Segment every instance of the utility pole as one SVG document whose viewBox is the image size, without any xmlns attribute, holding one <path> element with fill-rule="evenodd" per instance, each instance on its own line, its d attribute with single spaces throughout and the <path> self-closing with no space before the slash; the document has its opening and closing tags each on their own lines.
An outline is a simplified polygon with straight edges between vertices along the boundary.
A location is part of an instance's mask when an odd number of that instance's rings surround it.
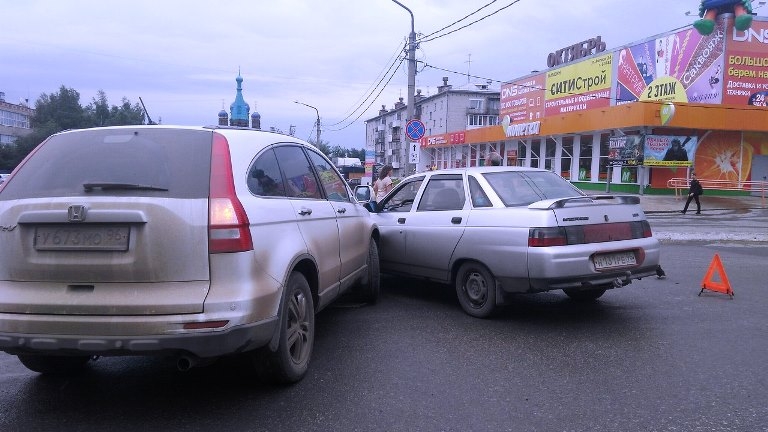
<svg viewBox="0 0 768 432">
<path fill-rule="evenodd" d="M 415 55 L 416 45 L 416 38 L 414 22 L 414 16 L 411 10 L 397 0 L 391 0 L 408 11 L 411 17 L 411 31 L 409 35 L 408 50 L 408 90 L 406 112 L 406 123 L 414 118 L 415 106 L 415 87 L 416 65 Z M 408 156 L 408 152 L 406 150 L 406 174 L 410 174 L 415 169 L 412 169 Z"/>
</svg>

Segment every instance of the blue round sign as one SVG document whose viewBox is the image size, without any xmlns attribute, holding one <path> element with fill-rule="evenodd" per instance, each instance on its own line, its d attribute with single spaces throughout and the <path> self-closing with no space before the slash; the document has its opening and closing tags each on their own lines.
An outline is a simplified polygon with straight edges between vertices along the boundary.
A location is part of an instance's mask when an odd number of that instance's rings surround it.
<svg viewBox="0 0 768 432">
<path fill-rule="evenodd" d="M 416 119 L 412 119 L 407 122 L 406 127 L 406 133 L 407 137 L 413 141 L 417 141 L 424 137 L 425 133 L 425 126 L 423 122 Z"/>
</svg>

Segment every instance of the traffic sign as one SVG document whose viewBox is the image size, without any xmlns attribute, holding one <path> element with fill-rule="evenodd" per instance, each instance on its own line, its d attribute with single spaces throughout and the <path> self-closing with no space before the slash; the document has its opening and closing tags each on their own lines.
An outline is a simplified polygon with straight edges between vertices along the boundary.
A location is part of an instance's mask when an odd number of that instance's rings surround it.
<svg viewBox="0 0 768 432">
<path fill-rule="evenodd" d="M 419 141 L 425 134 L 425 126 L 423 122 L 417 119 L 412 119 L 407 122 L 406 127 L 406 133 L 407 137 L 413 141 Z"/>
</svg>

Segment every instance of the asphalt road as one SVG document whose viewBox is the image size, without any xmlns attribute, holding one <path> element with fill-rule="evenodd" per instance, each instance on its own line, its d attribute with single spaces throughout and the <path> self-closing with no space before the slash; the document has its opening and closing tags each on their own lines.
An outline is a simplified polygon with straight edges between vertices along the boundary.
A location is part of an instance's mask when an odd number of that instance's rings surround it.
<svg viewBox="0 0 768 432">
<path fill-rule="evenodd" d="M 768 248 L 744 243 L 666 243 L 661 256 L 667 279 L 646 279 L 607 293 L 598 303 L 573 303 L 562 292 L 525 296 L 490 320 L 480 320 L 464 315 L 449 287 L 387 277 L 380 303 L 372 307 L 343 302 L 320 313 L 314 357 L 308 376 L 295 386 L 270 387 L 258 384 L 243 363 L 232 358 L 185 373 L 176 372 L 171 361 L 145 358 L 104 358 L 96 362 L 87 373 L 71 378 L 46 378 L 28 371 L 12 356 L 0 353 L 0 430 L 5 431 L 198 431 L 738 431 L 751 432 L 768 430 L 768 317 L 768 287 L 763 276 Z M 699 294 L 702 279 L 715 253 L 720 256 L 736 297 L 713 292 Z"/>
</svg>

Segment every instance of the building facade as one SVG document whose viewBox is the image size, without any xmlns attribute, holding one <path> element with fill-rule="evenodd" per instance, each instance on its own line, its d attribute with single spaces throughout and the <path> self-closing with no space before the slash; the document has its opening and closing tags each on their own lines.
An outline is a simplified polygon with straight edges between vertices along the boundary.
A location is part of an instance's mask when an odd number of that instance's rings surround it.
<svg viewBox="0 0 768 432">
<path fill-rule="evenodd" d="M 13 143 L 18 138 L 27 135 L 32 132 L 30 125 L 30 120 L 34 113 L 34 109 L 29 108 L 26 103 L 20 104 L 13 104 L 6 101 L 4 92 L 0 92 L 0 145 L 8 145 Z"/>
<path fill-rule="evenodd" d="M 500 94 L 499 88 L 493 89 L 490 83 L 474 84 L 457 89 L 448 84 L 448 78 L 444 77 L 442 85 L 437 88 L 437 94 L 426 96 L 419 90 L 415 96 L 415 117 L 423 122 L 426 134 L 430 136 L 456 133 L 451 139 L 453 143 L 461 142 L 462 132 L 499 124 Z M 426 160 L 410 164 L 408 146 L 409 141 L 406 135 L 406 105 L 402 98 L 389 110 L 383 105 L 377 116 L 366 121 L 366 148 L 373 149 L 375 165 L 392 165 L 394 177 L 402 177 L 416 170 L 421 170 L 428 166 Z"/>
<path fill-rule="evenodd" d="M 623 191 L 637 193 L 672 193 L 667 187 L 668 179 L 686 177 L 694 168 L 700 179 L 729 181 L 735 184 L 768 179 L 768 19 L 755 17 L 751 28 L 745 31 L 734 30 L 732 13 L 719 16 L 715 32 L 704 37 L 691 26 L 610 50 L 598 37 L 550 54 L 547 59 L 552 68 L 509 81 L 501 86 L 498 124 L 470 128 L 447 124 L 445 131 L 435 126 L 419 142 L 420 152 L 418 170 L 482 165 L 486 155 L 493 150 L 503 155 L 504 164 L 544 168 L 558 173 L 583 189 Z M 430 120 L 417 107 L 417 117 L 429 125 Z M 377 132 L 369 126 L 368 136 Z"/>
</svg>

